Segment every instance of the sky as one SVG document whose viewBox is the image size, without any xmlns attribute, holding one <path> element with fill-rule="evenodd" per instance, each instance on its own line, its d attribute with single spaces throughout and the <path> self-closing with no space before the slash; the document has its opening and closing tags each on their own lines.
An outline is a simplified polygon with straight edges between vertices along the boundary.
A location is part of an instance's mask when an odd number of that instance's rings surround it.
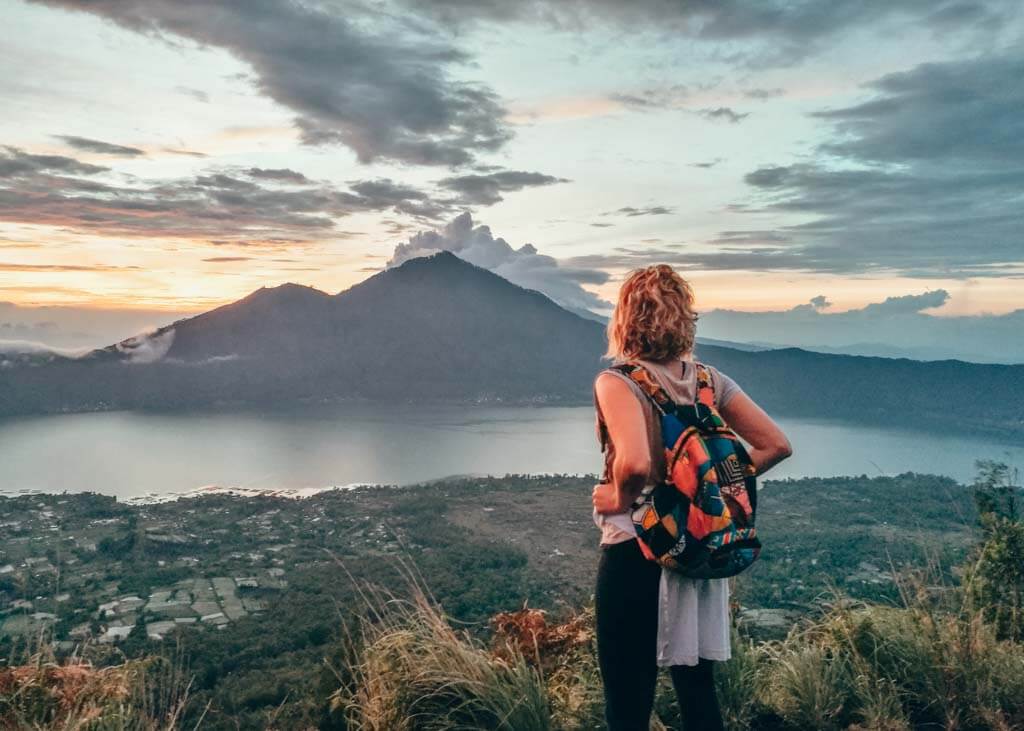
<svg viewBox="0 0 1024 731">
<path fill-rule="evenodd" d="M 652 263 L 670 262 L 690 279 L 714 337 L 786 343 L 829 340 L 831 345 L 898 340 L 902 326 L 876 337 L 872 323 L 908 309 L 927 349 L 968 328 L 978 332 L 978 360 L 1012 357 L 1004 342 L 1024 320 L 1024 9 L 1018 1 L 926 0 L 809 1 L 667 0 L 389 0 L 381 2 L 249 0 L 0 0 L 5 39 L 0 51 L 0 341 L 73 348 L 99 344 L 291 280 L 334 293 L 404 259 L 446 248 L 574 309 L 606 313 L 625 272 Z"/>
</svg>

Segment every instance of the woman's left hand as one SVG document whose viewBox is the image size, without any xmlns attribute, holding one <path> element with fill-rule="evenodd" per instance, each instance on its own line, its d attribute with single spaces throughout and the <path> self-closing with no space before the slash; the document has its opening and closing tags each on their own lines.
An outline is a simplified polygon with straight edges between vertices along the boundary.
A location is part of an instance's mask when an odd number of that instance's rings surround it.
<svg viewBox="0 0 1024 731">
<path fill-rule="evenodd" d="M 613 514 L 622 512 L 624 509 L 621 503 L 619 492 L 612 483 L 600 483 L 593 488 L 592 499 L 593 505 L 597 512 L 601 514 Z"/>
</svg>

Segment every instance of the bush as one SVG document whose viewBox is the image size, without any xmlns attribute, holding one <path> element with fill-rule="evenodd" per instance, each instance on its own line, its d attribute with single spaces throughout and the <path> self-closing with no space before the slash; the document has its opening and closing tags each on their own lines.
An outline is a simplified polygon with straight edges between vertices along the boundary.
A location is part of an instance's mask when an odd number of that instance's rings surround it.
<svg viewBox="0 0 1024 731">
<path fill-rule="evenodd" d="M 348 668 L 351 678 L 334 696 L 332 706 L 343 711 L 351 728 L 363 731 L 414 731 L 438 729 L 493 729 L 497 731 L 547 731 L 552 728 L 547 692 L 539 672 L 517 652 L 500 657 L 487 651 L 466 633 L 456 632 L 438 606 L 418 589 L 409 601 L 377 596 L 372 616 L 363 623 L 355 654 Z"/>
<path fill-rule="evenodd" d="M 768 681 L 763 703 L 794 728 L 809 729 L 845 728 L 852 723 L 863 729 L 954 728 L 997 729 L 1019 728 L 1024 720 L 1024 646 L 998 638 L 994 629 L 977 613 L 948 611 L 922 599 L 903 608 L 841 604 L 778 644 L 757 670 Z"/>
</svg>

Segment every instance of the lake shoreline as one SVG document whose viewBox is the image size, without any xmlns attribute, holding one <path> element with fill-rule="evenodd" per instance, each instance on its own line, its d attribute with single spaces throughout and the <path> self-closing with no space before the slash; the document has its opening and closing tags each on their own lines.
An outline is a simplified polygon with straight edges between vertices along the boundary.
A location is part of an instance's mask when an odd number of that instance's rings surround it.
<svg viewBox="0 0 1024 731">
<path fill-rule="evenodd" d="M 352 485 L 412 485 L 463 475 L 593 475 L 601 470 L 601 456 L 594 430 L 592 407 L 396 407 L 390 410 L 351 405 L 342 408 L 252 413 L 163 414 L 130 412 L 80 414 L 58 419 L 46 417 L 0 423 L 0 494 L 25 492 L 58 493 L 94 492 L 124 499 L 177 494 L 212 488 L 246 491 L 305 491 Z M 782 419 L 778 421 L 794 445 L 794 456 L 769 473 L 769 478 L 897 475 L 905 472 L 942 474 L 963 482 L 972 479 L 976 459 L 992 459 L 1024 467 L 1024 447 L 961 433 L 933 434 L 903 427 L 875 428 L 822 419 Z"/>
</svg>

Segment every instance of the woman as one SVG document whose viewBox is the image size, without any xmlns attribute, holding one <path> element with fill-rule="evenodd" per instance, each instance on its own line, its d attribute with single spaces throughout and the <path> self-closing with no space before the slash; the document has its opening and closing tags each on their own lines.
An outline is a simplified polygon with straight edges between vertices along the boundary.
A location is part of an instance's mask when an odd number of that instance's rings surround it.
<svg viewBox="0 0 1024 731">
<path fill-rule="evenodd" d="M 713 682 L 712 661 L 730 659 L 728 580 L 691 580 L 666 570 L 641 555 L 628 509 L 644 487 L 664 480 L 665 463 L 658 419 L 650 402 L 631 379 L 615 370 L 605 370 L 594 381 L 598 420 L 607 428 L 606 477 L 593 491 L 594 518 L 603 533 L 595 599 L 599 663 L 604 685 L 607 721 L 610 731 L 647 731 L 654 697 L 658 666 L 669 668 L 687 731 L 723 728 Z M 677 403 L 693 403 L 696 389 L 696 373 L 692 357 L 697 319 L 690 285 L 666 264 L 634 271 L 623 284 L 608 330 L 608 356 L 619 362 L 635 360 L 647 368 Z M 776 424 L 730 378 L 710 367 L 717 408 L 730 426 L 750 447 L 749 454 L 760 475 L 792 453 L 789 441 Z"/>
</svg>

